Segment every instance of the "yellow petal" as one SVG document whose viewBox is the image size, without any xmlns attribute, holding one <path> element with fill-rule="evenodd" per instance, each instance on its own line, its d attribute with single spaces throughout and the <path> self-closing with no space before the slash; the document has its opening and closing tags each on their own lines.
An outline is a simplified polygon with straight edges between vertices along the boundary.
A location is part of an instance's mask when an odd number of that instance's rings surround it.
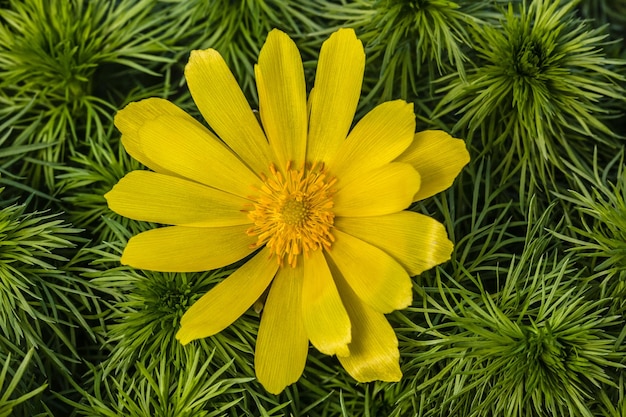
<svg viewBox="0 0 626 417">
<path fill-rule="evenodd" d="M 334 203 L 333 210 L 336 216 L 345 216 L 352 217 L 384 215 L 404 210 L 412 203 L 412 199 L 420 185 L 420 175 L 408 164 L 394 162 L 361 174 L 349 183 L 343 183 L 341 178 L 337 178 L 337 191 L 333 199 Z"/>
<path fill-rule="evenodd" d="M 454 180 L 464 166 L 469 162 L 470 158 L 464 140 L 452 138 L 449 134 L 442 131 L 429 130 L 416 133 L 412 144 L 398 157 L 397 161 L 411 164 L 420 174 L 422 182 L 420 188 L 414 197 L 414 201 L 425 199 L 446 189 L 451 186 Z"/>
<path fill-rule="evenodd" d="M 162 167 L 156 162 L 147 157 L 141 148 L 138 130 L 148 121 L 150 121 L 162 115 L 169 115 L 185 117 L 186 113 L 174 104 L 164 99 L 158 98 L 149 98 L 137 102 L 133 102 L 129 104 L 123 109 L 117 112 L 114 118 L 114 124 L 122 133 L 121 141 L 128 154 L 147 167 L 157 172 L 173 174 Z"/>
<path fill-rule="evenodd" d="M 361 119 L 350 133 L 347 139 L 343 142 L 333 160 L 328 165 L 329 170 L 335 176 L 345 182 L 351 181 L 362 172 L 380 167 L 392 161 L 402 153 L 412 143 L 415 129 L 415 117 L 413 111 L 413 105 L 400 100 L 381 103 Z"/>
<path fill-rule="evenodd" d="M 130 239 L 121 258 L 122 264 L 129 265 L 136 268 L 167 272 L 195 272 L 215 269 L 228 265 L 245 257 L 254 250 L 250 246 L 256 242 L 256 237 L 247 236 L 246 231 L 249 225 L 224 227 L 202 228 L 175 226 L 160 228 L 141 233 Z"/>
<path fill-rule="evenodd" d="M 195 302 L 181 318 L 181 327 L 175 337 L 184 345 L 193 340 L 210 336 L 220 332 L 231 324 L 253 305 L 256 300 L 261 296 L 275 275 L 279 265 L 274 259 L 270 259 L 269 249 L 264 249 Z"/>
<path fill-rule="evenodd" d="M 308 341 L 302 318 L 302 282 L 303 272 L 302 267 L 294 268 L 287 267 L 279 270 L 273 282 L 263 310 L 261 321 L 258 333 L 255 354 L 255 369 L 258 380 L 269 393 L 278 394 L 287 386 L 297 381 L 303 372 L 308 351 Z"/>
<path fill-rule="evenodd" d="M 410 305 L 412 301 L 412 282 L 406 270 L 390 256 L 381 250 L 369 244 L 334 228 L 333 234 L 336 240 L 327 252 L 334 264 L 359 298 L 377 311 L 383 313 L 389 313 L 395 310 L 404 308 Z"/>
<path fill-rule="evenodd" d="M 269 34 L 266 41 L 261 50 L 258 63 L 255 67 L 255 74 L 259 97 L 259 112 L 266 135 L 282 169 L 289 160 L 300 167 L 304 162 L 306 149 L 307 119 L 306 87 L 301 57 L 295 43 L 284 33 L 274 28 Z"/>
<path fill-rule="evenodd" d="M 271 161 L 269 145 L 260 125 L 238 84 L 221 55 L 214 49 L 192 51 L 188 63 L 185 68 L 185 77 L 194 101 L 205 119 L 218 136 L 255 172 L 266 172 Z"/>
<path fill-rule="evenodd" d="M 352 325 L 352 331 L 353 339 L 349 346 L 350 355 L 338 358 L 341 364 L 352 377 L 360 382 L 368 382 L 377 380 L 391 382 L 398 382 L 402 376 L 399 364 L 399 354 L 397 338 L 392 328 L 382 313 L 377 312 L 360 301 L 358 297 L 340 276 L 336 281 L 339 291 L 348 311 Z"/>
<path fill-rule="evenodd" d="M 302 312 L 304 324 L 308 337 L 313 345 L 321 352 L 328 355 L 344 356 L 348 354 L 347 346 L 351 339 L 350 320 L 337 291 L 332 275 L 321 250 L 317 250 L 309 253 L 309 257 L 304 259 L 304 277 L 302 297 Z"/>
<path fill-rule="evenodd" d="M 123 216 L 137 220 L 184 226 L 227 226 L 247 224 L 251 223 L 246 214 L 242 209 L 252 202 L 228 193 L 180 178 L 148 171 L 134 171 L 129 173 L 118 182 L 105 196 L 110 209 Z"/>
<path fill-rule="evenodd" d="M 413 276 L 418 274 L 450 259 L 453 245 L 449 240 L 444 226 L 436 220 L 424 215 L 407 211 L 396 213 L 384 216 L 351 218 L 343 217 L 335 219 L 334 226 L 338 229 L 378 248 L 390 255 L 396 260 Z"/>
<path fill-rule="evenodd" d="M 168 115 L 163 115 L 145 123 L 140 129 L 139 133 L 142 149 L 145 155 L 167 169 L 181 176 L 224 191 L 243 197 L 249 196 L 253 190 L 252 186 L 260 186 L 261 180 L 255 175 L 226 147 L 207 129 L 191 117 L 180 117 Z"/>
<path fill-rule="evenodd" d="M 346 137 L 352 123 L 360 95 L 365 63 L 365 56 L 362 43 L 357 39 L 353 29 L 341 29 L 334 33 L 324 42 L 320 51 L 314 87 L 310 94 L 309 140 L 308 138 L 307 156 L 308 162 L 321 161 L 328 162 L 333 156 Z"/>
</svg>

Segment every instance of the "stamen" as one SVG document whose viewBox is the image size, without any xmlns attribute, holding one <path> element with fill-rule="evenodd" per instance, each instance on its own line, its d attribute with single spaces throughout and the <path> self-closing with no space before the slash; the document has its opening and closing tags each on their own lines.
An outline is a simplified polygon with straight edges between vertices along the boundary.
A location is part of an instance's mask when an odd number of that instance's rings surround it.
<svg viewBox="0 0 626 417">
<path fill-rule="evenodd" d="M 264 182 L 259 191 L 259 195 L 254 198 L 254 209 L 248 211 L 248 217 L 254 222 L 254 226 L 247 230 L 248 235 L 259 237 L 253 247 L 267 246 L 282 267 L 285 257 L 289 266 L 296 267 L 299 255 L 323 248 L 329 249 L 334 239 L 331 233 L 334 221 L 333 204 L 332 197 L 334 193 L 333 187 L 336 182 L 334 178 L 327 180 L 327 172 L 322 164 L 314 163 L 308 167 L 304 166 L 299 169 L 292 169 L 291 161 L 286 164 L 285 176 L 273 164 L 269 165 L 270 176 L 261 175 Z"/>
</svg>

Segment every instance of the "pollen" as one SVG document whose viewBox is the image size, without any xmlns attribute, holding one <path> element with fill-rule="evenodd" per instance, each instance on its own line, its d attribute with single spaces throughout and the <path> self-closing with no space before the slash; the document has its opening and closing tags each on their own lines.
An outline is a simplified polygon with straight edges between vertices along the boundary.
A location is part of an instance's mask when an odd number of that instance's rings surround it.
<svg viewBox="0 0 626 417">
<path fill-rule="evenodd" d="M 256 196 L 252 197 L 254 209 L 248 210 L 248 216 L 255 224 L 246 232 L 251 236 L 258 236 L 254 247 L 267 246 L 280 265 L 286 264 L 296 267 L 299 255 L 323 248 L 329 249 L 334 241 L 332 230 L 334 221 L 333 200 L 335 178 L 330 178 L 323 164 L 313 164 L 294 170 L 289 162 L 282 173 L 272 164 L 269 168 L 270 175 L 262 177 L 263 183 Z"/>
</svg>

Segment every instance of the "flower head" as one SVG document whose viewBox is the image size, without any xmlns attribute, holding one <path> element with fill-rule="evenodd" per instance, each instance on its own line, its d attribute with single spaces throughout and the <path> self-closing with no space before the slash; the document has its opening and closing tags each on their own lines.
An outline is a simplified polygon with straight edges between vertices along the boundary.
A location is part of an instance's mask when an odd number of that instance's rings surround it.
<svg viewBox="0 0 626 417">
<path fill-rule="evenodd" d="M 405 210 L 411 203 L 448 188 L 469 157 L 463 142 L 439 131 L 416 133 L 412 106 L 400 100 L 379 104 L 351 129 L 362 82 L 365 58 L 362 45 L 352 30 L 342 29 L 331 35 L 321 48 L 315 84 L 307 99 L 302 61 L 294 42 L 284 33 L 273 29 L 262 49 L 255 70 L 259 99 L 260 124 L 220 54 L 214 50 L 193 51 L 184 73 L 192 95 L 211 131 L 169 101 L 156 98 L 130 104 L 115 116 L 126 151 L 153 171 L 133 171 L 126 175 L 106 196 L 110 208 L 125 217 L 171 225 L 141 233 L 128 241 L 121 263 L 148 270 L 191 272 L 223 267 L 247 257 L 247 262 L 197 301 L 185 314 L 176 337 L 184 344 L 193 340 L 214 335 L 230 325 L 267 292 L 257 339 L 255 366 L 258 379 L 273 394 L 299 379 L 305 365 L 309 342 L 322 353 L 337 356 L 347 372 L 359 381 L 396 381 L 401 378 L 397 337 L 383 314 L 408 306 L 413 298 L 411 277 L 448 259 L 453 248 L 442 225 L 429 217 Z"/>
</svg>

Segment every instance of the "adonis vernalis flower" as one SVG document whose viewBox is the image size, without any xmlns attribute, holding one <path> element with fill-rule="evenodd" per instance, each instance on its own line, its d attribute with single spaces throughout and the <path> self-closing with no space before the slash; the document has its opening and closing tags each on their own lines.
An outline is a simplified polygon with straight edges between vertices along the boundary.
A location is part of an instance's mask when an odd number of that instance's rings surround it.
<svg viewBox="0 0 626 417">
<path fill-rule="evenodd" d="M 111 209 L 125 217 L 170 225 L 141 233 L 129 240 L 121 259 L 122 263 L 147 270 L 187 272 L 217 269 L 247 257 L 246 263 L 197 301 L 185 314 L 176 337 L 184 344 L 216 334 L 230 325 L 267 292 L 255 351 L 255 367 L 258 379 L 270 393 L 278 393 L 299 379 L 305 366 L 309 342 L 323 354 L 336 355 L 346 371 L 358 381 L 398 381 L 401 377 L 397 336 L 383 314 L 407 307 L 412 302 L 412 283 L 410 277 L 449 259 L 453 247 L 442 224 L 426 216 L 406 210 L 411 203 L 448 188 L 469 158 L 464 142 L 437 130 L 416 133 L 412 105 L 400 100 L 379 104 L 350 130 L 360 94 L 365 58 L 362 44 L 351 29 L 342 29 L 331 35 L 321 48 L 315 83 L 308 100 L 301 57 L 293 41 L 283 31 L 271 31 L 262 49 L 255 70 L 259 99 L 259 122 L 222 57 L 214 50 L 193 51 L 184 73 L 191 93 L 210 130 L 167 100 L 154 98 L 130 104 L 115 116 L 125 150 L 153 171 L 132 171 L 105 196 Z"/>
</svg>

